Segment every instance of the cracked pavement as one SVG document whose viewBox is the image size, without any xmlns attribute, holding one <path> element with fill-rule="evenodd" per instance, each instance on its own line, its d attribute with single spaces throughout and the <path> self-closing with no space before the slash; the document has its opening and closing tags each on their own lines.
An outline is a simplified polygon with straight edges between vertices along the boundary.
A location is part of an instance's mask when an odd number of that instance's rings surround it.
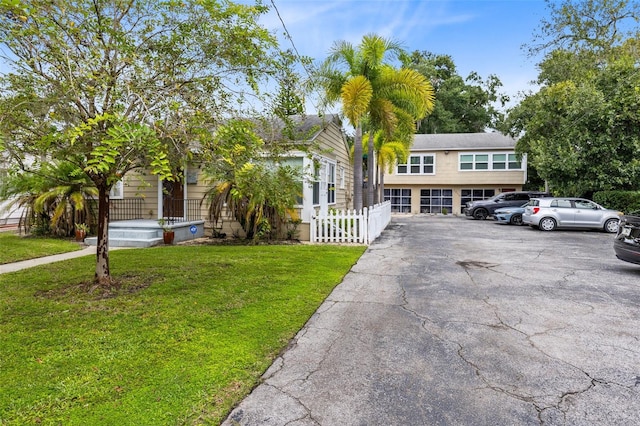
<svg viewBox="0 0 640 426">
<path fill-rule="evenodd" d="M 292 426 L 375 425 L 640 425 L 640 267 L 615 259 L 612 234 L 590 231 L 542 231 L 450 216 L 396 216 L 378 240 L 373 243 L 281 355 L 264 374 L 260 385 L 234 409 L 222 425 L 288 425 Z"/>
</svg>

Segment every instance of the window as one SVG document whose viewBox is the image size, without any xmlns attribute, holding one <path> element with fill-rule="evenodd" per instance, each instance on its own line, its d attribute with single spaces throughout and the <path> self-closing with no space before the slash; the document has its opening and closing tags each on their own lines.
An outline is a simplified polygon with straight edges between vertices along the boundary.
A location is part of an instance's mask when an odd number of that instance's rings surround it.
<svg viewBox="0 0 640 426">
<path fill-rule="evenodd" d="M 494 189 L 461 189 L 461 206 L 460 212 L 463 212 L 462 208 L 465 207 L 467 202 L 487 199 L 492 197 L 496 194 Z"/>
<path fill-rule="evenodd" d="M 459 154 L 459 170 L 462 171 L 470 170 L 481 171 L 488 170 L 492 171 L 507 170 L 522 170 L 522 166 L 515 153 L 508 153 L 481 153 Z"/>
<path fill-rule="evenodd" d="M 110 191 L 109 198 L 112 199 L 123 199 L 124 197 L 124 192 L 123 194 L 124 188 L 123 182 L 124 181 L 120 180 L 113 184 L 113 185 Z"/>
<path fill-rule="evenodd" d="M 397 174 L 421 174 L 423 175 L 428 174 L 432 175 L 435 174 L 435 156 L 432 154 L 426 154 L 422 155 L 410 155 L 407 164 L 398 164 L 397 169 Z"/>
<path fill-rule="evenodd" d="M 314 165 L 313 180 L 312 184 L 313 188 L 313 205 L 319 205 L 326 200 L 321 200 L 321 190 L 327 190 L 326 201 L 329 204 L 335 204 L 336 200 L 335 188 L 336 186 L 336 164 L 325 160 L 322 161 L 314 160 Z"/>
<path fill-rule="evenodd" d="M 592 209 L 592 210 L 597 208 L 596 204 L 587 200 L 575 200 L 574 203 L 576 208 L 581 209 Z"/>
<path fill-rule="evenodd" d="M 517 158 L 516 154 L 508 154 L 508 169 L 511 170 L 518 170 L 522 169 L 522 167 L 521 162 L 517 160 Z"/>
<path fill-rule="evenodd" d="M 392 212 L 409 213 L 411 212 L 411 189 L 384 189 L 384 201 L 391 200 L 391 208 Z"/>
<path fill-rule="evenodd" d="M 320 166 L 319 162 L 314 161 L 313 182 L 312 187 L 313 185 L 313 192 L 312 201 L 313 205 L 320 205 Z"/>
<path fill-rule="evenodd" d="M 339 180 L 340 184 L 340 189 L 345 189 L 345 168 L 342 166 L 340 166 L 339 171 L 339 176 L 340 176 Z"/>
<path fill-rule="evenodd" d="M 303 168 L 303 157 L 286 157 L 284 158 L 280 158 L 278 162 L 281 167 L 288 167 L 296 171 L 300 177 L 300 179 L 298 182 L 298 194 L 296 197 L 296 205 L 302 205 L 303 203 Z"/>
<path fill-rule="evenodd" d="M 335 191 L 336 187 L 335 183 L 336 179 L 336 167 L 334 163 L 329 163 L 328 166 L 327 187 L 328 191 L 327 195 L 328 199 L 328 204 L 335 204 L 336 200 L 336 195 Z"/>
<path fill-rule="evenodd" d="M 551 207 L 560 208 L 570 208 L 572 207 L 571 202 L 570 200 L 560 199 L 556 199 L 558 200 L 552 200 L 550 204 Z"/>
<path fill-rule="evenodd" d="M 507 155 L 505 154 L 494 154 L 492 157 L 492 168 L 495 170 L 502 170 L 506 169 L 506 161 Z"/>
<path fill-rule="evenodd" d="M 441 213 L 443 208 L 446 208 L 448 212 L 452 212 L 453 194 L 453 189 L 421 189 L 420 196 L 420 213 Z"/>
</svg>

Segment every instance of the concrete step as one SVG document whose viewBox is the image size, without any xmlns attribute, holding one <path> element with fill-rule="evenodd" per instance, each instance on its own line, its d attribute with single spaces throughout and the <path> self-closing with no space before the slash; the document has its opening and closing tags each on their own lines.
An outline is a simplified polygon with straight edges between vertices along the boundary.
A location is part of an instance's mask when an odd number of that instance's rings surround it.
<svg viewBox="0 0 640 426">
<path fill-rule="evenodd" d="M 109 224 L 109 247 L 149 247 L 161 244 L 164 244 L 163 237 L 163 231 L 156 221 L 150 220 L 133 220 L 129 221 L 118 221 Z M 175 233 L 174 243 L 185 241 L 204 236 L 204 220 L 187 223 L 176 223 L 169 225 Z M 89 245 L 97 246 L 97 237 L 94 236 L 85 238 L 84 242 Z"/>
<path fill-rule="evenodd" d="M 116 229 L 109 229 L 109 239 L 114 238 L 115 239 L 120 238 L 143 239 L 154 239 L 162 236 L 162 229 L 147 229 L 125 228 L 120 228 Z"/>
<path fill-rule="evenodd" d="M 109 240 L 109 247 L 132 247 L 143 248 L 150 247 L 158 245 L 163 244 L 163 238 L 161 237 L 139 239 L 141 238 L 132 238 L 128 237 L 124 238 L 112 238 L 110 235 Z M 97 237 L 88 237 L 83 241 L 88 245 L 93 246 L 97 245 Z"/>
</svg>

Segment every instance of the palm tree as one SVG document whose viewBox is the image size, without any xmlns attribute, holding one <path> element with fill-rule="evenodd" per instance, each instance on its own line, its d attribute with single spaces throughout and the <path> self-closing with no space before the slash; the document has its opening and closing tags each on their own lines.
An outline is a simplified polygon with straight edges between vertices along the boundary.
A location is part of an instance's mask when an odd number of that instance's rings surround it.
<svg viewBox="0 0 640 426">
<path fill-rule="evenodd" d="M 71 235 L 76 225 L 87 221 L 91 222 L 96 216 L 89 201 L 95 199 L 98 195 L 98 190 L 87 174 L 76 165 L 65 161 L 51 163 L 49 170 L 49 185 L 34 199 L 34 211 L 39 212 L 49 212 L 52 229 L 58 234 Z"/>
<path fill-rule="evenodd" d="M 383 131 L 379 130 L 374 133 L 373 145 L 376 158 L 376 173 L 378 185 L 377 190 L 374 195 L 376 203 L 384 199 L 384 180 L 385 170 L 392 174 L 396 162 L 405 162 L 408 156 L 411 143 L 411 136 L 403 139 L 399 138 L 396 140 L 388 140 L 384 135 Z M 363 146 L 369 143 L 371 133 L 364 137 Z"/>
<path fill-rule="evenodd" d="M 355 129 L 354 152 L 354 208 L 358 210 L 362 208 L 362 120 L 367 119 L 371 126 L 371 132 L 381 129 L 390 137 L 407 117 L 412 117 L 416 120 L 421 118 L 433 109 L 433 89 L 425 77 L 414 71 L 406 69 L 398 70 L 384 62 L 388 59 L 396 59 L 403 51 L 397 42 L 375 35 L 366 35 L 357 48 L 345 41 L 335 42 L 328 58 L 324 61 L 317 75 L 320 84 L 324 87 L 328 103 L 342 102 L 343 112 Z M 368 146 L 369 202 L 373 201 L 373 161 L 374 155 L 373 136 L 370 136 L 370 142 Z"/>
<path fill-rule="evenodd" d="M 382 129 L 384 140 L 390 141 L 399 141 L 403 140 L 410 146 L 415 129 L 415 123 L 434 110 L 434 91 L 430 83 L 422 74 L 407 68 L 396 69 L 388 65 L 383 65 L 378 76 L 373 82 L 375 95 L 371 102 L 369 114 L 371 126 L 370 133 Z M 373 160 L 378 158 L 374 142 L 375 138 L 370 137 L 368 146 L 369 174 L 368 199 L 377 202 L 377 197 L 374 198 L 375 183 L 373 182 L 374 174 Z"/>
<path fill-rule="evenodd" d="M 82 169 L 68 161 L 58 161 L 60 162 L 45 163 L 33 173 L 24 172 L 13 174 L 5 181 L 0 189 L 0 198 L 12 199 L 11 207 L 24 207 L 24 212 L 20 222 L 28 232 L 34 222 L 41 228 L 38 232 L 53 232 L 57 234 L 72 235 L 75 224 L 91 220 L 96 215 L 89 200 L 97 196 L 98 192 L 94 184 Z"/>
</svg>

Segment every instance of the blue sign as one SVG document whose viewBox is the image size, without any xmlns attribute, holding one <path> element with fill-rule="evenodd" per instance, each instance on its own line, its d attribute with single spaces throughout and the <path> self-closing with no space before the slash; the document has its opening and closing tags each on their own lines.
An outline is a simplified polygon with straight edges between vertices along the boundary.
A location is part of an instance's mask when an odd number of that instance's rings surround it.
<svg viewBox="0 0 640 426">
<path fill-rule="evenodd" d="M 190 232 L 195 235 L 197 231 L 197 227 L 195 225 L 191 225 L 190 228 Z"/>
</svg>

